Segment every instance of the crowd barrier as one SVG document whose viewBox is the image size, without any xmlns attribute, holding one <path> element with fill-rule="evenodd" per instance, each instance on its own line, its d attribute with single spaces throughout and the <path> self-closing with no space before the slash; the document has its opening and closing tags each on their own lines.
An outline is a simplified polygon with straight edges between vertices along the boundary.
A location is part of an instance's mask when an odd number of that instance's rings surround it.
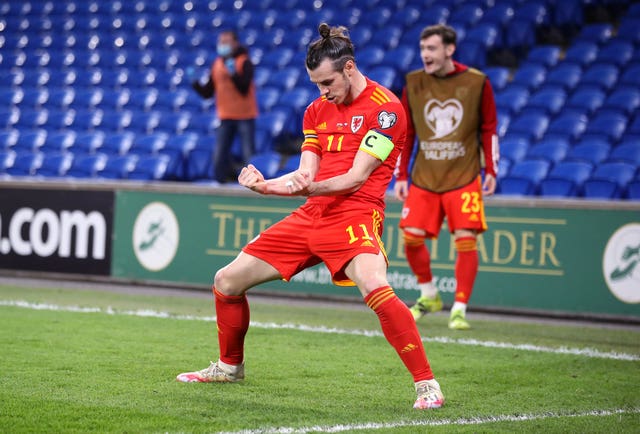
<svg viewBox="0 0 640 434">
<path fill-rule="evenodd" d="M 215 271 L 235 257 L 242 246 L 301 203 L 299 198 L 264 197 L 238 187 L 215 187 L 204 184 L 154 183 L 103 183 L 4 181 L 0 184 L 0 274 L 67 276 L 76 279 L 96 279 L 133 284 L 161 284 L 174 286 L 210 288 Z M 524 312 L 560 316 L 640 320 L 640 202 L 565 200 L 491 197 L 486 200 L 486 213 L 489 230 L 478 239 L 480 267 L 471 303 L 474 308 L 507 312 Z M 383 239 L 389 262 L 389 280 L 400 298 L 411 303 L 418 294 L 416 282 L 406 263 L 398 225 L 402 204 L 389 195 Z M 277 281 L 260 285 L 255 291 L 308 297 L 357 298 L 357 288 L 334 286 L 325 267 L 320 265 L 299 273 L 289 282 Z M 445 304 L 453 302 L 455 251 L 452 239 L 444 226 L 438 239 L 430 242 L 435 283 L 442 293 Z"/>
</svg>

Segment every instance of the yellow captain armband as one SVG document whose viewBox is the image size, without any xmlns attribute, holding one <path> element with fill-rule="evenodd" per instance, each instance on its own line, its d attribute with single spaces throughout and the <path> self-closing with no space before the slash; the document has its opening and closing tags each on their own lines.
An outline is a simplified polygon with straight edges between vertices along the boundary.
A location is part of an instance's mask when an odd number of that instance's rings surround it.
<svg viewBox="0 0 640 434">
<path fill-rule="evenodd" d="M 383 161 L 385 161 L 395 146 L 392 141 L 386 136 L 374 130 L 369 130 L 363 138 L 360 144 L 359 149 Z"/>
</svg>

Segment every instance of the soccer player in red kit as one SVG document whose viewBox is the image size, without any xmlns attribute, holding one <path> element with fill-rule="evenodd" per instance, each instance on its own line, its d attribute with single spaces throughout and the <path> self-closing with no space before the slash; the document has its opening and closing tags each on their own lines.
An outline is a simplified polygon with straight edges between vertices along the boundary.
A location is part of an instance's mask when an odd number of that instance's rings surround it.
<svg viewBox="0 0 640 434">
<path fill-rule="evenodd" d="M 384 196 L 406 136 L 406 114 L 398 98 L 390 91 L 365 77 L 356 66 L 353 47 L 344 27 L 331 27 L 322 23 L 319 27 L 320 38 L 311 43 L 307 51 L 306 66 L 310 80 L 318 86 L 321 95 L 307 107 L 303 121 L 304 141 L 302 145 L 300 167 L 293 172 L 268 180 L 252 165 L 243 168 L 238 178 L 240 184 L 261 194 L 308 196 L 307 201 L 288 216 L 268 228 L 243 248 L 235 259 L 215 274 L 213 291 L 215 299 L 220 353 L 218 360 L 203 370 L 177 375 L 178 382 L 235 382 L 244 379 L 244 338 L 249 326 L 250 311 L 245 292 L 257 284 L 276 279 L 288 280 L 302 270 L 322 262 L 327 266 L 335 284 L 358 287 L 366 303 L 378 316 L 384 335 L 412 376 L 417 394 L 414 409 L 438 408 L 444 404 L 444 398 L 428 362 L 420 335 L 409 309 L 395 294 L 386 277 L 387 259 L 381 239 L 384 217 Z"/>
<path fill-rule="evenodd" d="M 453 28 L 442 24 L 425 27 L 420 36 L 420 53 L 425 68 L 408 73 L 402 100 L 409 115 L 407 146 L 403 149 L 394 190 L 397 198 L 404 201 L 400 225 L 403 235 L 407 260 L 416 277 L 421 294 L 411 310 L 416 320 L 426 313 L 442 310 L 442 302 L 438 290 L 432 282 L 429 252 L 425 243 L 425 238 L 436 238 L 446 216 L 449 231 L 453 234 L 457 256 L 455 266 L 456 289 L 455 300 L 450 313 L 449 328 L 459 330 L 471 328 L 466 319 L 466 309 L 478 270 L 477 235 L 487 230 L 484 212 L 483 195 L 491 195 L 495 192 L 497 163 L 499 155 L 496 131 L 497 119 L 493 92 L 487 75 L 454 61 L 452 57 L 456 47 L 456 34 Z M 411 186 L 408 182 L 410 160 L 416 134 L 420 145 L 411 172 Z M 484 158 L 485 179 L 481 182 L 481 154 Z"/>
</svg>

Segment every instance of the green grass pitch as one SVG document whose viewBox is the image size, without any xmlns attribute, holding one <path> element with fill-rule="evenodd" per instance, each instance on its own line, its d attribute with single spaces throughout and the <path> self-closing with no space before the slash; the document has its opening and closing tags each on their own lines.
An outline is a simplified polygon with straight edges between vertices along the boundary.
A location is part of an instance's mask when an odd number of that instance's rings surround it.
<svg viewBox="0 0 640 434">
<path fill-rule="evenodd" d="M 640 433 L 640 329 L 523 322 L 469 317 L 474 328 L 467 332 L 449 331 L 444 313 L 423 318 L 419 324 L 430 361 L 448 402 L 441 410 L 413 411 L 414 392 L 411 378 L 380 332 L 376 316 L 370 310 L 266 303 L 250 296 L 252 323 L 246 342 L 246 381 L 238 384 L 185 384 L 174 381 L 177 373 L 204 368 L 218 354 L 212 297 L 127 294 L 100 290 L 33 288 L 0 285 L 0 432 L 109 433 L 185 432 L 272 433 L 352 432 L 401 433 L 432 432 L 609 432 Z"/>
</svg>

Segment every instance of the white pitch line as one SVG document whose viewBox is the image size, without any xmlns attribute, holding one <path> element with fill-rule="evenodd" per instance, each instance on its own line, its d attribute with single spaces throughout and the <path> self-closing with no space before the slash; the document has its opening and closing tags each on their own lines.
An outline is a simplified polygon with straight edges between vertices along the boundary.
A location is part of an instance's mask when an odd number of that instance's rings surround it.
<svg viewBox="0 0 640 434">
<path fill-rule="evenodd" d="M 246 430 L 217 433 L 220 434 L 297 434 L 320 433 L 334 433 L 347 431 L 370 430 L 387 430 L 396 428 L 411 427 L 461 426 L 476 425 L 499 422 L 515 422 L 562 418 L 589 417 L 597 417 L 627 414 L 640 414 L 640 408 L 631 408 L 629 409 L 597 410 L 582 412 L 565 413 L 547 412 L 539 414 L 505 415 L 470 418 L 448 419 L 391 422 L 387 423 L 369 423 L 346 425 L 299 427 L 300 428 L 290 427 L 266 428 L 251 430 Z"/>
<path fill-rule="evenodd" d="M 475 339 L 463 338 L 435 337 L 422 337 L 423 342 L 431 342 L 513 350 L 582 356 L 592 358 L 632 361 L 640 361 L 640 356 L 633 354 L 613 352 L 605 352 L 589 348 L 552 347 L 529 344 L 517 344 L 505 342 L 483 341 Z M 63 306 L 41 303 L 35 303 L 24 301 L 0 300 L 0 306 L 7 306 L 24 308 L 34 310 L 58 311 L 84 313 L 101 313 L 111 315 L 116 315 L 159 318 L 176 320 L 199 321 L 215 321 L 215 317 L 208 316 L 177 315 L 151 310 L 115 310 L 111 308 L 68 306 Z M 282 324 L 274 323 L 264 323 L 252 321 L 250 326 L 263 329 L 287 329 L 307 332 L 374 337 L 384 337 L 380 331 L 349 329 L 286 323 Z"/>
</svg>

